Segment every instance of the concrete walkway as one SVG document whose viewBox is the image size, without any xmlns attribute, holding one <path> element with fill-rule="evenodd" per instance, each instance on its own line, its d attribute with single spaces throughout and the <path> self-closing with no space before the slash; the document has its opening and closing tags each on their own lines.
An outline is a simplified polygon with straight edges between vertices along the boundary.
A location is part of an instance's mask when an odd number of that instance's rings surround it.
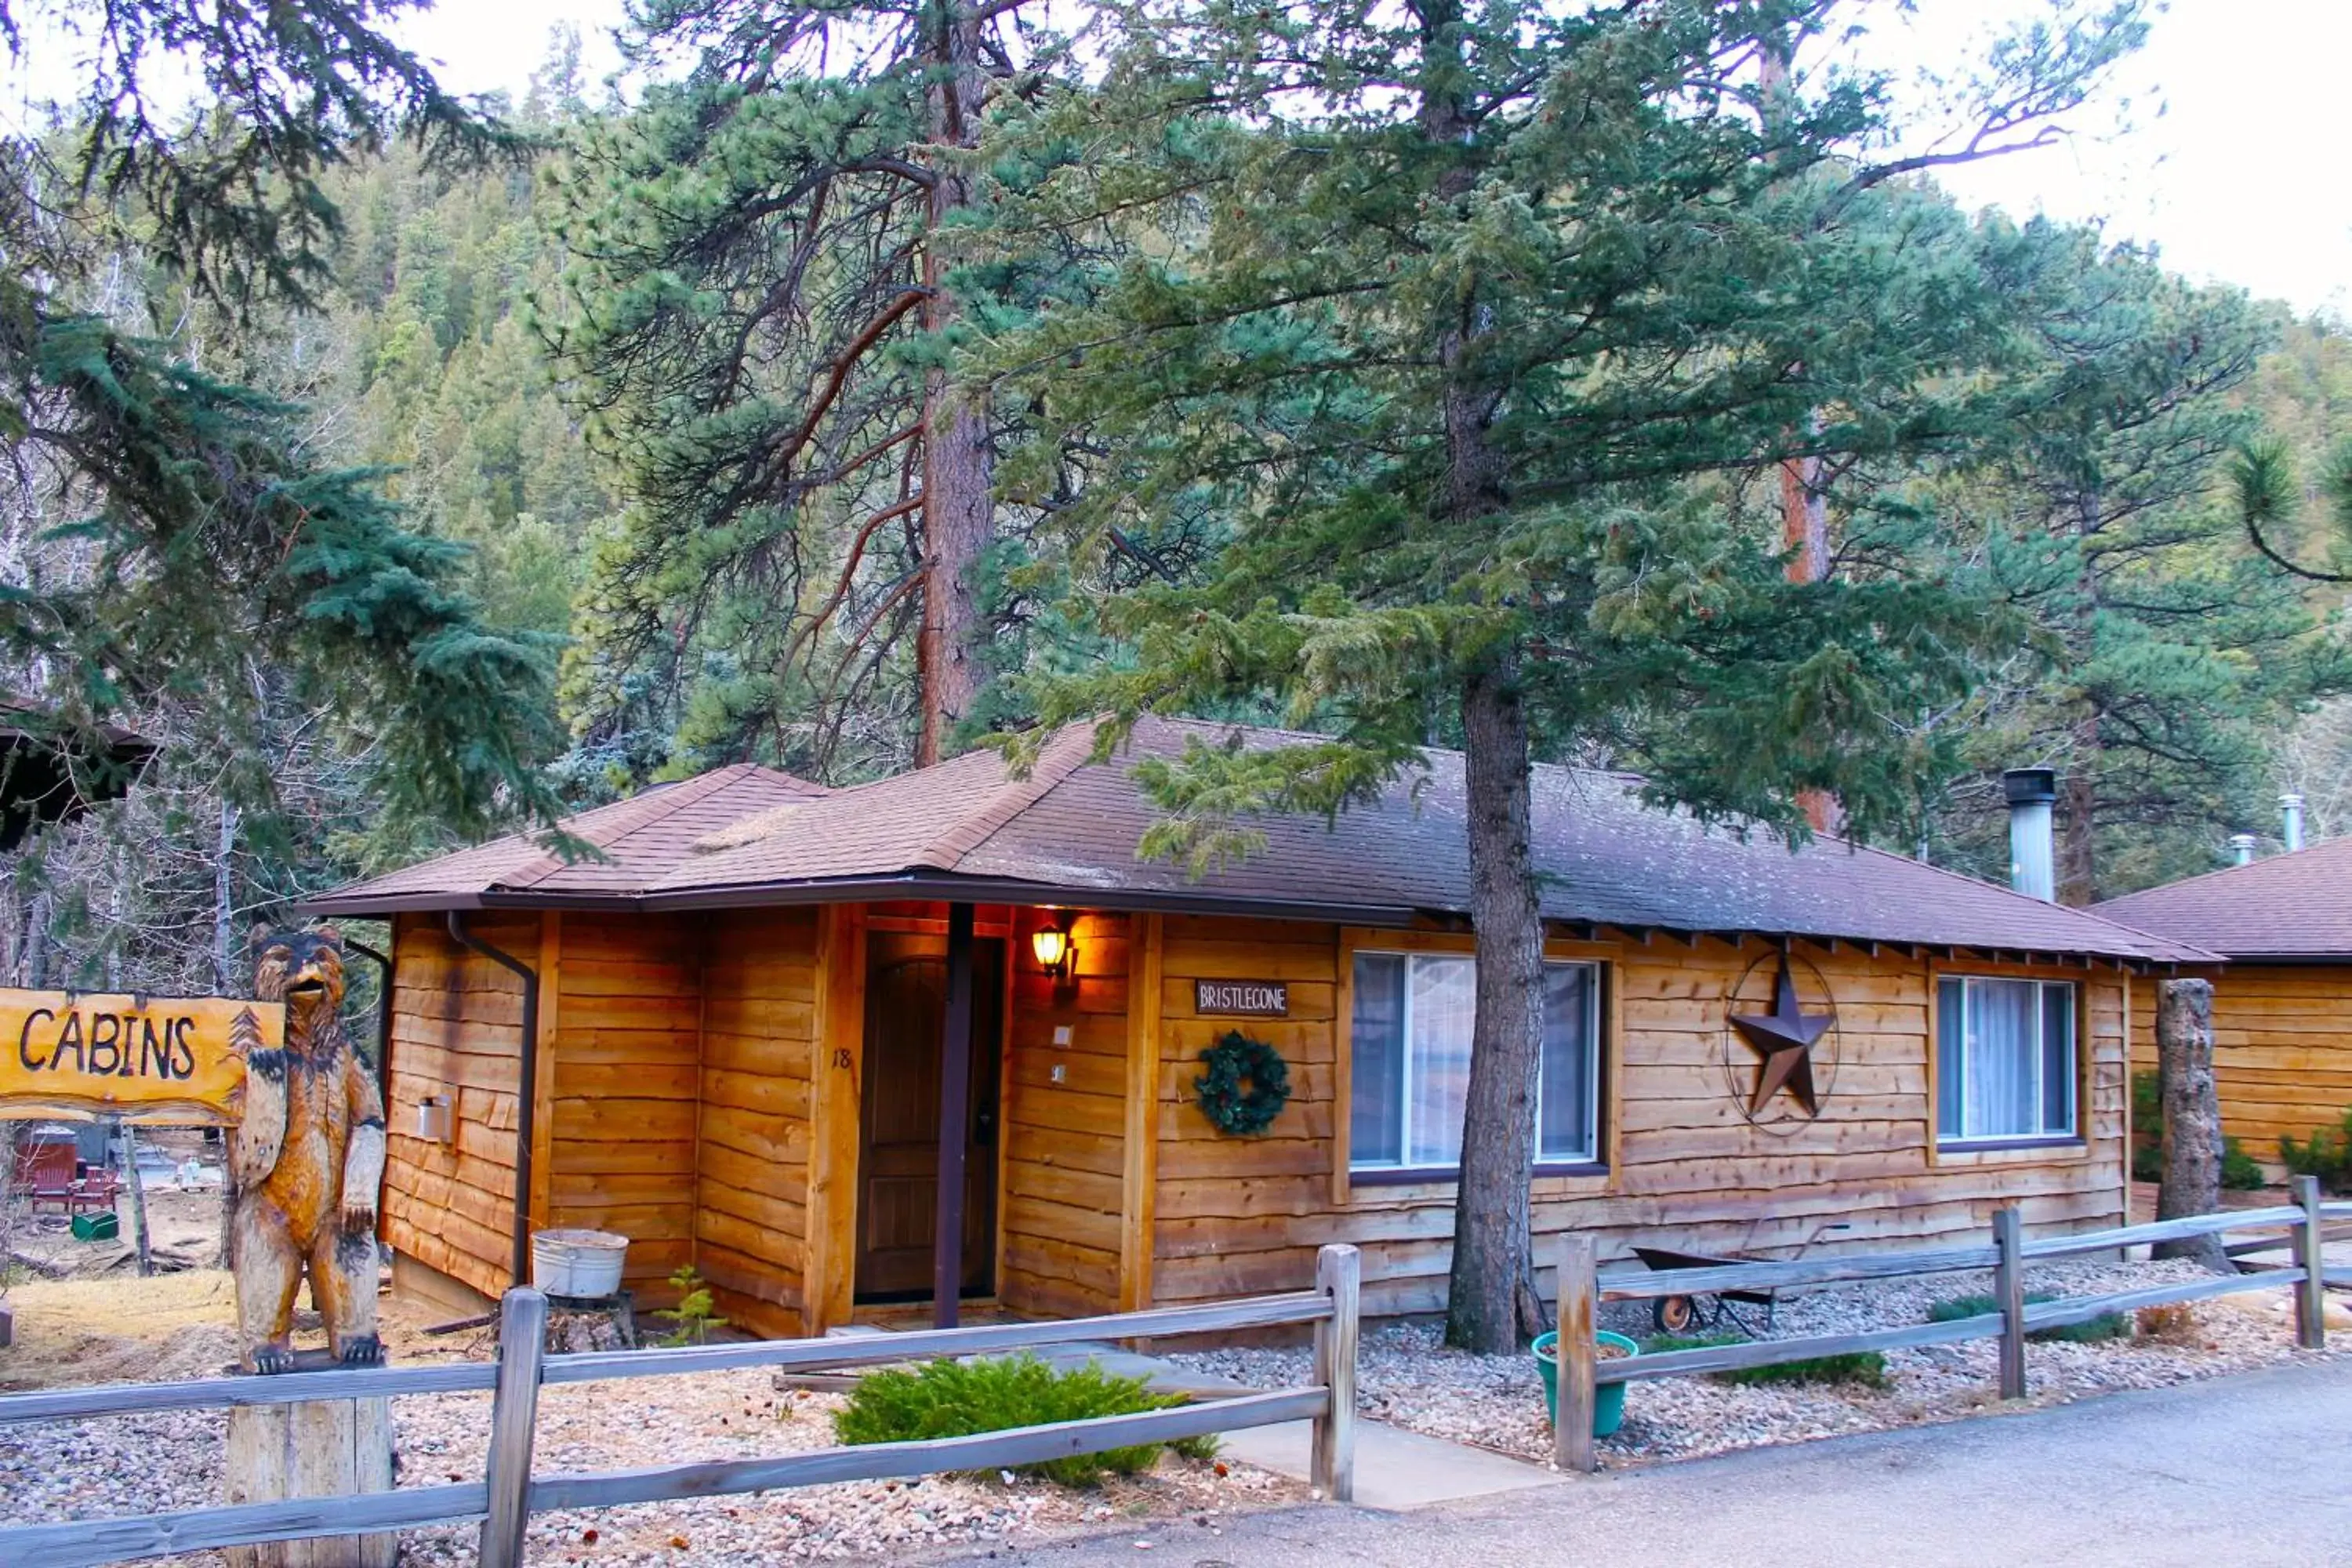
<svg viewBox="0 0 2352 1568">
<path fill-rule="evenodd" d="M 1664 1568 L 1983 1568 L 1990 1564 L 2043 1563 L 2076 1568 L 2331 1568 L 2352 1566 L 2352 1358 L 2337 1358 L 2146 1393 L 2112 1395 L 2064 1406 L 1630 1470 L 1402 1514 L 1321 1504 L 1221 1520 L 1213 1531 L 1188 1520 L 1082 1541 L 934 1558 L 930 1562 L 1065 1568 L 1176 1564 L 1183 1568 L 1487 1568 L 1626 1563 Z"/>
</svg>

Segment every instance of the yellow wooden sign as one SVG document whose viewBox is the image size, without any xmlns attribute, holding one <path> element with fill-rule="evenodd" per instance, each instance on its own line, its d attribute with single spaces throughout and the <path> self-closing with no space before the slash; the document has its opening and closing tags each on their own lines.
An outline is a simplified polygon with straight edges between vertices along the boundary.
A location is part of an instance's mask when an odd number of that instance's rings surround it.
<svg viewBox="0 0 2352 1568">
<path fill-rule="evenodd" d="M 283 1005 L 229 998 L 164 998 L 0 989 L 0 1119 L 121 1117 L 125 1121 L 167 1125 L 235 1125 L 241 1114 L 246 1074 L 244 1049 L 281 1047 L 286 1028 Z M 237 1028 L 241 1015 L 252 1019 L 247 1029 Z"/>
</svg>

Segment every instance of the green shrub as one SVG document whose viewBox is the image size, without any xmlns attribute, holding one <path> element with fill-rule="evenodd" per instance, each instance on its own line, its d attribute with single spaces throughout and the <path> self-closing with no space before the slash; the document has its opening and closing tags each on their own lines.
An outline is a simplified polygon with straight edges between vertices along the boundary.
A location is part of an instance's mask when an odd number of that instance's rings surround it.
<svg viewBox="0 0 2352 1568">
<path fill-rule="evenodd" d="M 2316 1176 L 2327 1190 L 2337 1194 L 2352 1194 L 2352 1110 L 2347 1110 L 2337 1127 L 2317 1129 L 2308 1141 L 2300 1142 L 2289 1134 L 2280 1138 L 2281 1159 L 2292 1174 Z"/>
<path fill-rule="evenodd" d="M 1720 1372 L 1709 1374 L 1717 1381 L 1732 1384 L 1759 1385 L 1794 1384 L 1853 1384 L 1881 1389 L 1888 1384 L 1884 1355 L 1876 1352 L 1861 1352 Z M 1677 1335 L 1661 1334 L 1644 1342 L 1644 1354 L 1748 1342 L 1734 1334 Z"/>
<path fill-rule="evenodd" d="M 1181 1397 L 1154 1394 L 1142 1379 L 1114 1376 L 1090 1362 L 1076 1370 L 1059 1371 L 1027 1353 L 968 1362 L 935 1361 L 915 1371 L 891 1370 L 865 1375 L 834 1420 L 837 1440 L 851 1445 L 923 1440 L 1162 1409 L 1185 1403 Z M 1018 1468 L 1069 1486 L 1093 1485 L 1107 1471 L 1129 1476 L 1149 1468 L 1165 1447 L 1191 1458 L 1206 1458 L 1214 1453 L 1215 1439 L 1201 1437 L 1063 1458 Z"/>
<path fill-rule="evenodd" d="M 2034 1331 L 2027 1336 L 2032 1342 L 2088 1343 L 2132 1337 L 2132 1323 L 2123 1312 L 2110 1312 L 2084 1321 Z M 1990 1295 L 1971 1295 L 1940 1300 L 1931 1305 L 1927 1316 L 1930 1322 L 1944 1322 L 1998 1312 L 2000 1304 Z M 2024 1299 L 2028 1305 L 2045 1303 L 2061 1299 L 2048 1291 L 2028 1291 Z"/>
<path fill-rule="evenodd" d="M 680 1293 L 677 1308 L 656 1310 L 655 1316 L 677 1325 L 672 1332 L 658 1339 L 659 1344 L 674 1348 L 703 1344 L 710 1329 L 728 1326 L 729 1320 L 716 1314 L 713 1298 L 708 1284 L 691 1264 L 679 1267 L 669 1278 L 669 1284 Z"/>
<path fill-rule="evenodd" d="M 2134 1073 L 2132 1080 L 2132 1173 L 2135 1180 L 2151 1183 L 2162 1181 L 2161 1143 L 2164 1118 L 2159 1072 L 2152 1069 Z M 2229 1190 L 2256 1190 L 2266 1184 L 2263 1167 L 2245 1150 L 2241 1141 L 2233 1136 L 2224 1136 L 2220 1185 Z"/>
</svg>

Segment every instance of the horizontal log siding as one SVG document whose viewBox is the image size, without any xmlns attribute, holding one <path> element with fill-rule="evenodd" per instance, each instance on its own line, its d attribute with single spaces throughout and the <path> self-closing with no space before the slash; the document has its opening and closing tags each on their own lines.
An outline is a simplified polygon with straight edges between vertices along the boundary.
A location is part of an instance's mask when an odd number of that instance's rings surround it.
<svg viewBox="0 0 2352 1568">
<path fill-rule="evenodd" d="M 496 1296 L 509 1283 L 523 986 L 520 977 L 451 942 L 438 916 L 402 915 L 394 921 L 392 1063 L 383 1238 L 404 1258 L 484 1295 Z M 540 917 L 535 913 L 468 916 L 468 931 L 529 963 L 540 949 Z M 454 1139 L 446 1144 L 415 1137 L 420 1105 L 436 1096 L 452 1102 Z"/>
<path fill-rule="evenodd" d="M 2039 974 L 2086 986 L 2086 1147 L 1939 1154 L 1933 1146 L 1930 1005 L 1935 965 L 1924 959 L 1801 948 L 1831 980 L 1843 1037 L 1819 1121 L 1782 1137 L 1749 1125 L 1737 1105 L 1722 1036 L 1732 988 L 1765 946 L 1708 940 L 1701 945 L 1580 944 L 1556 952 L 1610 963 L 1619 1043 L 1603 1140 L 1614 1152 L 1608 1174 L 1538 1177 L 1533 1211 L 1539 1265 L 1557 1250 L 1543 1240 L 1570 1228 L 1599 1230 L 1603 1258 L 1625 1258 L 1634 1239 L 1671 1230 L 1676 1244 L 1694 1250 L 1792 1247 L 1827 1219 L 1853 1223 L 1823 1246 L 1960 1239 L 1984 1231 L 1994 1207 L 2017 1202 L 2035 1230 L 2072 1230 L 2125 1222 L 2122 1145 L 2126 1091 L 2123 980 L 2116 973 L 1954 963 L 1951 973 Z M 1442 1310 L 1450 1260 L 1454 1184 L 1355 1184 L 1343 1204 L 1333 1200 L 1334 1060 L 1347 1036 L 1338 1018 L 1341 933 L 1323 925 L 1169 916 L 1166 924 L 1154 1296 L 1162 1304 L 1311 1285 L 1317 1247 L 1344 1241 L 1363 1248 L 1365 1311 L 1392 1314 Z M 1234 1026 L 1277 1044 L 1290 1063 L 1294 1098 L 1265 1138 L 1220 1137 L 1192 1104 L 1193 1058 L 1215 1036 Z M 1277 1021 L 1202 1020 L 1192 1010 L 1195 978 L 1280 978 L 1291 981 L 1291 1017 Z M 1748 975 L 1741 1001 L 1769 1010 L 1770 963 Z"/>
<path fill-rule="evenodd" d="M 751 1331 L 779 1337 L 802 1333 L 810 1147 L 809 1099 L 814 1050 L 817 910 L 751 910 L 711 917 L 703 928 L 703 1020 L 696 1220 L 696 1267 L 710 1281 L 720 1314 Z"/>
<path fill-rule="evenodd" d="M 1123 1168 L 1129 920 L 1123 914 L 1080 916 L 1075 928 L 1076 984 L 1060 989 L 1038 966 L 1028 939 L 1034 922 L 1020 924 L 1010 945 L 1013 981 L 1004 1119 L 1000 1300 L 1008 1310 L 1053 1316 L 1087 1315 L 1118 1310 Z M 1071 1030 L 1067 1047 L 1054 1044 L 1057 1026 Z"/>
<path fill-rule="evenodd" d="M 2277 1167 L 2281 1134 L 2305 1139 L 2320 1128 L 2336 1126 L 2352 1105 L 2352 965 L 2267 965 L 2233 963 L 2214 980 L 2215 1069 L 2224 1131 L 2242 1140 L 2248 1153 Z M 2152 1072 L 2158 1065 L 2154 1029 L 2158 981 L 2143 975 L 2133 980 L 2133 1066 Z"/>
<path fill-rule="evenodd" d="M 548 1226 L 604 1229 L 631 1238 L 624 1280 L 644 1303 L 674 1298 L 667 1277 L 694 1259 L 696 1127 L 698 1119 L 701 931 L 694 918 L 566 912 L 553 974 L 541 979 L 554 989 Z"/>
</svg>

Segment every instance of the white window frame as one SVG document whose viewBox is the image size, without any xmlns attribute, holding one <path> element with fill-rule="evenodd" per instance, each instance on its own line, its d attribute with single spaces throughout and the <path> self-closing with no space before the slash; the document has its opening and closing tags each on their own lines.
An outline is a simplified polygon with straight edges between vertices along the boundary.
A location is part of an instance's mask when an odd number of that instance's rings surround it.
<svg viewBox="0 0 2352 1568">
<path fill-rule="evenodd" d="M 1598 1166 L 1603 1160 L 1601 1140 L 1602 1098 L 1607 1086 L 1605 1041 L 1602 1037 L 1602 996 L 1607 965 L 1595 960 L 1546 960 L 1545 968 L 1579 968 L 1588 972 L 1586 1028 L 1591 1089 L 1583 1135 L 1584 1152 L 1571 1155 L 1548 1155 L 1541 1147 L 1542 1079 L 1539 1058 L 1537 1092 L 1538 1146 L 1534 1155 L 1537 1168 Z M 1407 966 L 1401 1017 L 1404 1083 L 1399 1104 L 1399 1149 L 1407 1152 L 1412 1147 L 1411 1071 L 1413 1055 L 1412 964 L 1418 962 L 1459 962 L 1475 965 L 1475 952 L 1430 952 L 1366 947 L 1354 950 L 1349 956 L 1351 995 L 1356 960 L 1368 957 L 1402 959 Z M 1459 1172 L 1458 1162 L 1451 1163 L 1367 1163 L 1350 1145 L 1349 1168 L 1351 1174 L 1416 1173 L 1446 1175 Z M 1351 1086 L 1355 1047 L 1352 1008 L 1348 1021 Z M 1352 1102 L 1343 1112 L 1352 1118 Z"/>
<path fill-rule="evenodd" d="M 2034 1144 L 2064 1145 L 2082 1142 L 2083 1026 L 2080 990 L 2073 981 L 2053 981 L 2026 976 L 1942 973 L 1936 975 L 1937 1026 L 1931 1046 L 1936 1060 L 1936 1103 L 1931 1110 L 1937 1148 L 1950 1150 Z M 2047 1086 L 2044 1075 L 2048 990 L 2056 989 L 2065 992 L 2069 1035 L 2067 1093 L 2067 1127 L 2063 1131 L 1972 1132 L 1966 1131 L 1968 1106 L 1964 1086 L 1960 1109 L 1963 1131 L 1947 1134 L 1943 1130 L 1943 1098 L 1950 1083 L 1943 1057 L 1944 1002 L 1943 986 L 1948 982 L 1958 982 L 1960 1004 L 1959 1039 L 1964 1059 L 1971 1040 L 1969 1007 L 1974 986 L 1980 984 L 2021 984 L 2035 987 L 2034 1037 L 2031 1053 L 2034 1105 L 2044 1104 Z"/>
</svg>

